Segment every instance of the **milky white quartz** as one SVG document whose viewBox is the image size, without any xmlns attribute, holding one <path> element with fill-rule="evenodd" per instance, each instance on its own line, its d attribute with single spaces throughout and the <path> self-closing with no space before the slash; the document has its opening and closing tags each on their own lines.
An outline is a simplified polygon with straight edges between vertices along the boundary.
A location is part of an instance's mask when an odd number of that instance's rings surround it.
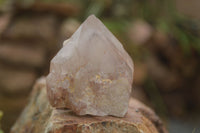
<svg viewBox="0 0 200 133">
<path fill-rule="evenodd" d="M 109 30 L 105 27 L 103 23 L 93 15 L 90 15 L 72 36 L 69 40 L 65 41 L 63 47 L 51 61 L 50 68 L 50 72 L 47 78 L 47 90 L 48 96 L 50 103 L 53 107 L 60 108 L 68 108 L 72 110 L 79 115 L 83 115 L 88 114 L 98 116 L 110 115 L 114 116 L 123 117 L 126 113 L 128 109 L 128 104 L 132 86 L 133 76 L 133 63 L 130 57 L 124 49 L 122 45 Z"/>
</svg>

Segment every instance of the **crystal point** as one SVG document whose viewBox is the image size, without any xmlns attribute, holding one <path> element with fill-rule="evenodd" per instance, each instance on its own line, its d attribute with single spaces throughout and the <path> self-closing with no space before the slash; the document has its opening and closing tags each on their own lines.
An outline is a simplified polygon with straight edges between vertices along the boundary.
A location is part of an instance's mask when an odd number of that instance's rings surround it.
<svg viewBox="0 0 200 133">
<path fill-rule="evenodd" d="M 53 107 L 60 108 L 69 108 L 75 112 L 76 114 L 83 115 L 87 114 L 99 116 L 110 115 L 122 117 L 126 114 L 128 108 L 128 104 L 132 86 L 133 74 L 133 64 L 131 59 L 121 44 L 108 29 L 104 26 L 102 22 L 93 15 L 90 15 L 84 22 L 77 30 L 72 36 L 69 40 L 65 41 L 63 47 L 51 61 L 50 69 L 50 73 L 47 77 L 47 90 L 48 96 L 50 103 Z"/>
</svg>

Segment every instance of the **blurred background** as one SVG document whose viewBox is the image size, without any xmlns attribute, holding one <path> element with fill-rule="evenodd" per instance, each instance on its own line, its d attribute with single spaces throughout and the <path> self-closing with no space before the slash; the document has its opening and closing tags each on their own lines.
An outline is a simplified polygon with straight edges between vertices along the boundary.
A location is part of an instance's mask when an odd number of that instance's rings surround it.
<svg viewBox="0 0 200 133">
<path fill-rule="evenodd" d="M 162 118 L 170 133 L 200 133 L 200 37 L 200 0 L 101 0 L 0 0 L 0 118 L 1 122 L 0 133 L 2 133 L 1 129 L 6 133 L 13 124 L 26 104 L 33 85 L 38 77 L 43 75 L 47 75 L 49 70 L 49 62 L 62 46 L 62 42 L 70 37 L 84 20 L 91 14 L 95 14 L 111 31 L 122 43 L 134 62 L 135 71 L 134 76 L 133 92 L 132 95 L 154 109 L 158 115 Z"/>
</svg>

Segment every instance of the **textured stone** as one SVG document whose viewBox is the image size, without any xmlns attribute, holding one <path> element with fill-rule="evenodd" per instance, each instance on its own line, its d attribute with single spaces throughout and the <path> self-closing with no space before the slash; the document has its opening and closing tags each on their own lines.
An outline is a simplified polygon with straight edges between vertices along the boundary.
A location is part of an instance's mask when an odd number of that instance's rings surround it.
<svg viewBox="0 0 200 133">
<path fill-rule="evenodd" d="M 47 90 L 50 103 L 53 107 L 60 108 L 69 108 L 78 114 L 83 115 L 87 114 L 100 116 L 111 115 L 115 116 L 122 117 L 126 114 L 128 107 L 128 103 L 131 91 L 132 86 L 133 74 L 133 64 L 131 59 L 124 49 L 122 45 L 114 36 L 103 24 L 102 22 L 92 15 L 84 22 L 72 36 L 69 40 L 65 41 L 63 47 L 51 61 L 50 72 L 47 78 Z"/>
<path fill-rule="evenodd" d="M 75 114 L 71 111 L 66 109 L 55 109 L 50 106 L 47 98 L 45 78 L 41 78 L 35 85 L 33 90 L 28 104 L 19 118 L 11 130 L 11 133 L 70 133 L 159 133 L 168 133 L 165 129 L 160 120 L 152 110 L 144 105 L 140 102 L 133 98 L 130 100 L 128 112 L 124 118 L 112 117 L 113 116 L 96 117 L 87 115 L 85 116 L 79 116 Z"/>
</svg>

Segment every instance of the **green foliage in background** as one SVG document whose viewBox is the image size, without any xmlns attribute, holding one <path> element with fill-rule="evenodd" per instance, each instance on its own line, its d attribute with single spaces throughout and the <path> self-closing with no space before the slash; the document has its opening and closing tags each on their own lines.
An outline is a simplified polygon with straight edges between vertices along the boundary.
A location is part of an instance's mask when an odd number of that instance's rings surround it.
<svg viewBox="0 0 200 133">
<path fill-rule="evenodd" d="M 175 5 L 172 0 L 153 0 L 149 1 L 145 0 L 137 1 L 139 0 L 123 0 L 125 1 L 117 0 L 84 0 L 82 1 L 84 9 L 81 15 L 81 21 L 85 20 L 90 14 L 94 14 L 98 17 L 103 18 L 103 21 L 108 28 L 116 35 L 122 36 L 126 39 L 123 35 L 125 30 L 126 30 L 130 23 L 137 19 L 141 19 L 147 21 L 153 27 L 157 30 L 161 31 L 168 35 L 172 36 L 178 43 L 185 55 L 190 55 L 192 51 L 196 51 L 200 56 L 200 41 L 199 37 L 200 29 L 198 23 L 190 19 L 180 15 L 177 11 L 174 6 Z"/>
<path fill-rule="evenodd" d="M 200 40 L 199 38 L 200 28 L 198 24 L 198 22 L 193 21 L 188 18 L 185 17 L 177 14 L 177 15 L 173 17 L 170 19 L 162 18 L 158 19 L 156 27 L 157 29 L 162 31 L 172 36 L 179 42 L 180 46 L 185 54 L 188 55 L 190 55 L 193 50 L 197 51 L 200 55 Z"/>
<path fill-rule="evenodd" d="M 2 9 L 5 3 L 5 0 L 0 0 L 0 9 Z"/>
<path fill-rule="evenodd" d="M 0 123 L 3 115 L 3 113 L 0 109 Z M 1 129 L 1 123 L 0 126 L 0 133 L 4 133 Z"/>
</svg>

